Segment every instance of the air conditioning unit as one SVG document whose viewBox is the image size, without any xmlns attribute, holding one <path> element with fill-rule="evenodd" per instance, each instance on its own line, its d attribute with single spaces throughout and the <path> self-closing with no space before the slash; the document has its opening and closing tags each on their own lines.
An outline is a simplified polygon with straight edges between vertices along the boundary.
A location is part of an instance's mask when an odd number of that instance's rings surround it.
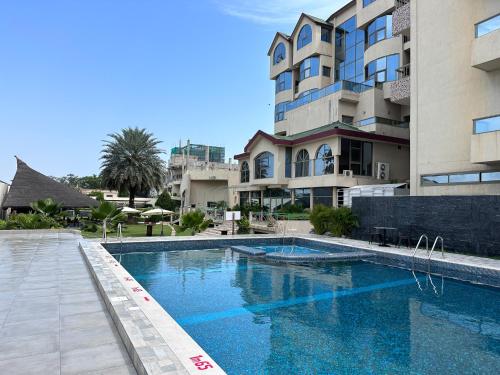
<svg viewBox="0 0 500 375">
<path fill-rule="evenodd" d="M 382 180 L 389 180 L 390 178 L 390 164 L 388 163 L 382 162 L 378 162 L 377 165 L 377 179 Z"/>
<path fill-rule="evenodd" d="M 353 177 L 353 171 L 351 170 L 344 170 L 343 172 L 343 176 L 348 177 Z"/>
</svg>

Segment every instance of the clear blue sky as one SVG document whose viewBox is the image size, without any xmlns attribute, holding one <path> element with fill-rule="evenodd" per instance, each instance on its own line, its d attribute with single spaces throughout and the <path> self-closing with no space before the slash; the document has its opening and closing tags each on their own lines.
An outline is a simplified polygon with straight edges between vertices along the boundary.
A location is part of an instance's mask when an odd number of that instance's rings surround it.
<svg viewBox="0 0 500 375">
<path fill-rule="evenodd" d="M 268 76 L 267 50 L 276 30 L 290 33 L 300 12 L 305 11 L 320 17 L 326 17 L 348 0 L 253 0 L 202 0 L 192 1 L 148 0 L 0 0 L 0 180 L 11 181 L 15 172 L 15 154 L 45 174 L 59 176 L 71 173 L 82 175 L 99 173 L 99 151 L 107 134 L 130 126 L 144 127 L 164 142 L 162 146 L 167 151 L 180 140 L 226 146 L 227 157 L 240 152 L 248 139 L 259 129 L 273 132 L 274 87 Z"/>
</svg>

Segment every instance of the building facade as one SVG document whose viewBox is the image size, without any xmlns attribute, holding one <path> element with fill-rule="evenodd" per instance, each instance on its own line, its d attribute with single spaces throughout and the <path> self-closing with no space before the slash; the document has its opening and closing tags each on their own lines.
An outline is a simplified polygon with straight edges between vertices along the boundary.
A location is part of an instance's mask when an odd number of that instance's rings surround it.
<svg viewBox="0 0 500 375">
<path fill-rule="evenodd" d="M 269 48 L 270 78 L 275 81 L 275 101 L 274 134 L 258 131 L 240 154 L 235 156 L 240 166 L 240 178 L 236 189 L 241 204 L 255 204 L 273 210 L 294 202 L 310 209 L 315 203 L 343 205 L 343 190 L 352 186 L 394 183 L 410 183 L 412 195 L 483 194 L 500 194 L 500 74 L 498 68 L 500 61 L 500 0 L 445 0 L 437 2 L 429 0 L 353 0 L 324 20 L 302 13 L 291 35 L 277 32 Z"/>
<path fill-rule="evenodd" d="M 188 141 L 186 146 L 180 146 L 172 149 L 168 167 L 167 187 L 172 199 L 180 201 L 181 213 L 195 208 L 204 210 L 214 208 L 223 202 L 230 207 L 234 206 L 236 199 L 232 186 L 234 186 L 239 176 L 238 165 L 232 163 L 230 158 L 229 163 L 225 163 L 225 149 L 221 147 L 192 144 Z"/>
</svg>

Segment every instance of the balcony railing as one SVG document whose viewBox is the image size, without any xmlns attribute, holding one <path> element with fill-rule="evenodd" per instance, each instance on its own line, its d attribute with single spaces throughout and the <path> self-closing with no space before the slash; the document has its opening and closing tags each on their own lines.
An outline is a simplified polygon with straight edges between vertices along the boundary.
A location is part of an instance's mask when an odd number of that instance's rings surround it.
<svg viewBox="0 0 500 375">
<path fill-rule="evenodd" d="M 395 70 L 398 74 L 398 79 L 403 79 L 401 78 L 409 77 L 411 72 L 410 65 L 412 64 L 406 64 Z"/>
<path fill-rule="evenodd" d="M 395 8 L 397 9 L 411 2 L 409 1 L 411 0 L 395 0 Z"/>
<path fill-rule="evenodd" d="M 351 92 L 360 93 L 366 91 L 373 88 L 373 86 L 361 83 L 357 83 L 349 81 L 338 81 L 322 89 L 316 90 L 308 94 L 303 96 L 296 100 L 286 104 L 285 112 L 290 111 L 299 107 L 335 93 L 342 90 L 353 91 Z"/>
</svg>

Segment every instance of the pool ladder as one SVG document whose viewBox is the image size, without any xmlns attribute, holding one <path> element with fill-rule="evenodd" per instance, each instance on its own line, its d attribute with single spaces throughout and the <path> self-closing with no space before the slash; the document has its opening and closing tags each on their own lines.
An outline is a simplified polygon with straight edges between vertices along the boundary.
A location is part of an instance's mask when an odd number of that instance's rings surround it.
<svg viewBox="0 0 500 375">
<path fill-rule="evenodd" d="M 439 242 L 441 246 L 441 253 L 443 260 L 444 258 L 444 241 L 442 237 L 441 236 L 437 236 L 434 241 L 434 242 L 430 251 L 429 250 L 429 240 L 427 235 L 423 233 L 420 237 L 416 247 L 415 248 L 412 255 L 412 270 L 414 270 L 415 261 L 416 253 L 420 246 L 423 240 L 425 239 L 426 250 L 427 258 L 428 271 L 430 274 L 430 268 L 431 258 L 434 251 L 438 243 Z"/>
</svg>

